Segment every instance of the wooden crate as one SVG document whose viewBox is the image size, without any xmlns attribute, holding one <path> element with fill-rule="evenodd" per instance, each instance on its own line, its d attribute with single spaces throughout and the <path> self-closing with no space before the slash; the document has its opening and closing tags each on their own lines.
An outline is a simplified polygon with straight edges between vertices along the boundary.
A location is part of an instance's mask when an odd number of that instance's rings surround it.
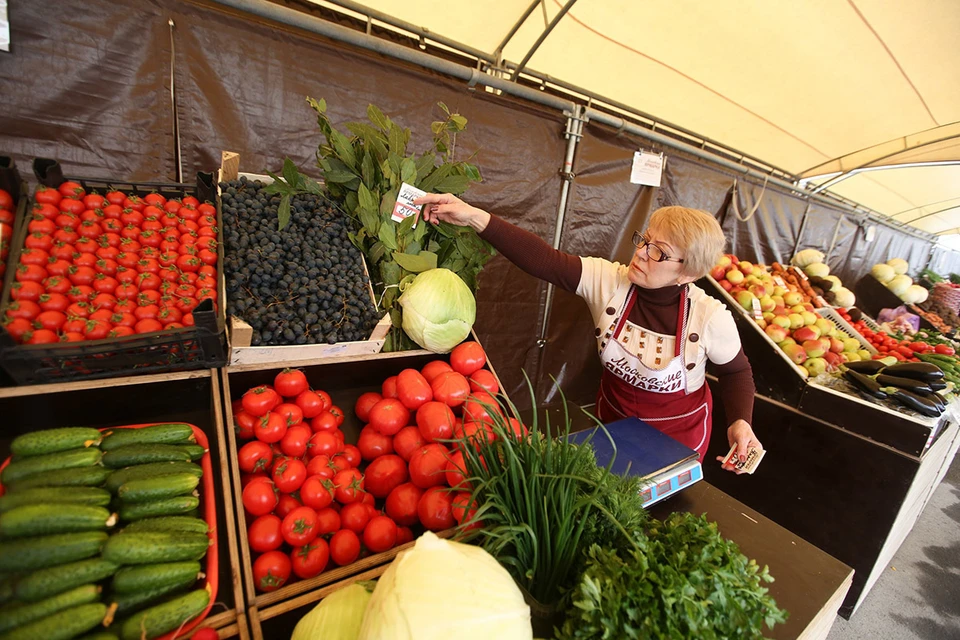
<svg viewBox="0 0 960 640">
<path fill-rule="evenodd" d="M 286 345 L 278 346 L 251 346 L 252 327 L 240 318 L 232 315 L 229 316 L 230 365 L 252 365 L 279 362 L 294 362 L 318 360 L 326 358 L 347 358 L 378 353 L 382 350 L 384 342 L 392 325 L 389 314 L 385 314 L 375 327 L 367 340 L 329 344 Z M 239 172 L 240 158 L 238 153 L 223 151 L 218 183 L 237 179 L 242 176 L 268 183 L 273 182 L 270 176 Z M 371 286 L 369 292 L 375 305 L 378 301 Z M 364 269 L 368 276 L 365 258 L 363 258 Z M 222 299 L 226 305 L 226 295 Z"/>
<path fill-rule="evenodd" d="M 219 548 L 219 586 L 216 600 L 209 615 L 199 626 L 215 628 L 222 638 L 237 637 L 246 640 L 249 636 L 239 566 L 238 546 L 235 525 L 236 517 L 233 504 L 218 370 L 203 370 L 91 381 L 84 381 L 0 389 L 0 414 L 3 418 L 0 436 L 0 460 L 9 455 L 9 443 L 18 435 L 36 430 L 78 425 L 101 427 L 149 422 L 188 422 L 202 429 L 208 437 L 215 487 L 221 495 L 217 505 L 217 532 Z"/>
</svg>

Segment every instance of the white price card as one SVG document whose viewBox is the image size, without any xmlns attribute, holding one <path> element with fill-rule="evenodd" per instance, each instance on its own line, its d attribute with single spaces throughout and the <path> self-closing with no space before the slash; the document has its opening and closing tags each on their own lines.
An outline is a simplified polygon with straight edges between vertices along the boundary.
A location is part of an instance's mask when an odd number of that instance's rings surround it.
<svg viewBox="0 0 960 640">
<path fill-rule="evenodd" d="M 413 204 L 414 200 L 425 195 L 425 192 L 410 185 L 405 182 L 401 184 L 391 218 L 398 223 L 403 221 L 410 216 L 419 216 L 422 207 Z M 417 218 L 415 218 L 413 227 L 416 227 Z"/>
<path fill-rule="evenodd" d="M 642 151 L 637 151 L 634 155 L 630 178 L 630 183 L 658 187 L 661 185 L 661 180 L 664 161 L 664 157 L 662 153 L 657 153 Z"/>
</svg>

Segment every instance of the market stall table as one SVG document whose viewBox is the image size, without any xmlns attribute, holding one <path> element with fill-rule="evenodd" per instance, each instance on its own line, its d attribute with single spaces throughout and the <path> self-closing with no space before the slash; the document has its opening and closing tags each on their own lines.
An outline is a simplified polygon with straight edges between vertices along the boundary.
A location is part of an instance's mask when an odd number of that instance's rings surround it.
<svg viewBox="0 0 960 640">
<path fill-rule="evenodd" d="M 777 640 L 826 638 L 852 582 L 853 569 L 706 482 L 700 482 L 654 506 L 649 510 L 654 517 L 664 519 L 674 512 L 705 513 L 708 520 L 717 524 L 721 534 L 737 543 L 743 553 L 761 566 L 767 565 L 775 581 L 767 586 L 779 607 L 790 612 L 787 621 L 771 629 L 763 628 L 764 636 Z M 752 478 L 740 478 L 748 483 Z"/>
</svg>

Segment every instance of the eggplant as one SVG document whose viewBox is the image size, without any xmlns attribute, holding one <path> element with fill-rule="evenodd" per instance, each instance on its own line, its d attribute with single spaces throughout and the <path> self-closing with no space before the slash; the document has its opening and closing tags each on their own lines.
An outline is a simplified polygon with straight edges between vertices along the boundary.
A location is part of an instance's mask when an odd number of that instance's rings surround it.
<svg viewBox="0 0 960 640">
<path fill-rule="evenodd" d="M 886 367 L 884 363 L 878 360 L 862 360 L 860 361 L 847 362 L 842 365 L 850 370 L 852 370 L 865 375 L 872 375 L 878 373 Z"/>
<path fill-rule="evenodd" d="M 853 384 L 860 392 L 873 397 L 882 399 L 887 397 L 887 394 L 881 390 L 881 385 L 874 379 L 851 369 L 847 369 L 843 374 L 844 378 Z"/>
<path fill-rule="evenodd" d="M 942 381 L 932 381 L 928 383 L 928 384 L 933 391 L 935 392 L 943 390 L 947 388 L 947 384 Z"/>
<path fill-rule="evenodd" d="M 903 389 L 895 387 L 886 387 L 882 390 L 903 405 L 925 416 L 932 417 L 938 417 L 943 413 L 933 401 L 927 398 Z"/>
<path fill-rule="evenodd" d="M 917 394 L 930 400 L 936 404 L 941 411 L 941 412 L 945 410 L 946 406 L 942 398 L 937 392 L 932 392 L 928 394 Z"/>
<path fill-rule="evenodd" d="M 896 387 L 910 391 L 915 393 L 920 392 L 928 393 L 932 391 L 931 387 L 926 383 L 915 379 L 895 376 L 886 373 L 893 367 L 889 367 L 875 377 L 876 381 L 883 387 Z"/>
<path fill-rule="evenodd" d="M 913 379 L 925 382 L 939 380 L 944 377 L 944 373 L 940 368 L 933 364 L 926 362 L 909 362 L 907 363 L 899 363 L 888 367 L 884 373 L 888 375 Z"/>
</svg>

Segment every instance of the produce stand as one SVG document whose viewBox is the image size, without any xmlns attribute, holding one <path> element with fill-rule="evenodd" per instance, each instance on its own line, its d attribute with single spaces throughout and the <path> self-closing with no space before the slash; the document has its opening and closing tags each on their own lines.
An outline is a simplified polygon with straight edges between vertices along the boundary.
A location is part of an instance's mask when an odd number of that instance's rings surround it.
<svg viewBox="0 0 960 640">
<path fill-rule="evenodd" d="M 767 565 L 776 580 L 767 587 L 779 606 L 791 612 L 786 623 L 764 630 L 764 636 L 777 640 L 799 639 L 810 640 L 826 638 L 834 621 L 838 609 L 850 587 L 854 574 L 850 567 L 706 482 L 700 482 L 685 489 L 650 509 L 653 516 L 662 520 L 674 512 L 705 513 L 708 520 L 717 524 L 721 534 L 737 543 L 743 553 L 761 566 Z"/>
<path fill-rule="evenodd" d="M 899 426 L 900 432 L 893 445 L 881 441 L 885 434 L 871 432 L 875 419 L 861 404 L 842 397 L 818 410 L 827 418 L 831 410 L 835 412 L 830 420 L 812 417 L 806 404 L 799 409 L 758 393 L 754 406 L 753 429 L 767 452 L 762 465 L 748 481 L 720 469 L 718 465 L 708 464 L 703 468 L 706 481 L 853 568 L 856 573 L 839 613 L 847 619 L 856 611 L 913 526 L 960 447 L 960 424 L 945 418 L 931 445 L 920 452 L 916 445 L 926 437 L 908 419 L 890 420 L 891 428 Z M 726 420 L 721 402 L 714 405 L 713 430 L 707 461 L 727 453 Z M 825 403 L 829 394 L 814 389 L 809 402 Z M 750 355 L 757 379 L 765 374 Z M 715 380 L 709 379 L 715 396 L 719 396 Z"/>
<path fill-rule="evenodd" d="M 895 294 L 874 277 L 868 273 L 857 281 L 854 290 L 857 297 L 858 307 L 865 311 L 875 318 L 879 315 L 881 310 L 887 308 L 897 308 L 906 304 Z M 930 322 L 920 315 L 920 328 L 931 329 L 935 328 Z"/>
<path fill-rule="evenodd" d="M 88 381 L 0 389 L 0 415 L 4 416 L 4 430 L 0 437 L 0 456 L 7 457 L 11 440 L 21 434 L 43 429 L 80 425 L 102 427 L 161 422 L 185 422 L 198 426 L 207 437 L 213 473 L 214 493 L 218 495 L 217 518 L 219 589 L 210 614 L 199 626 L 215 628 L 221 638 L 249 637 L 240 582 L 238 552 L 234 526 L 234 506 L 227 488 L 230 484 L 221 398 L 217 384 L 218 371 L 205 370 L 113 379 L 108 385 L 101 381 Z"/>
</svg>

